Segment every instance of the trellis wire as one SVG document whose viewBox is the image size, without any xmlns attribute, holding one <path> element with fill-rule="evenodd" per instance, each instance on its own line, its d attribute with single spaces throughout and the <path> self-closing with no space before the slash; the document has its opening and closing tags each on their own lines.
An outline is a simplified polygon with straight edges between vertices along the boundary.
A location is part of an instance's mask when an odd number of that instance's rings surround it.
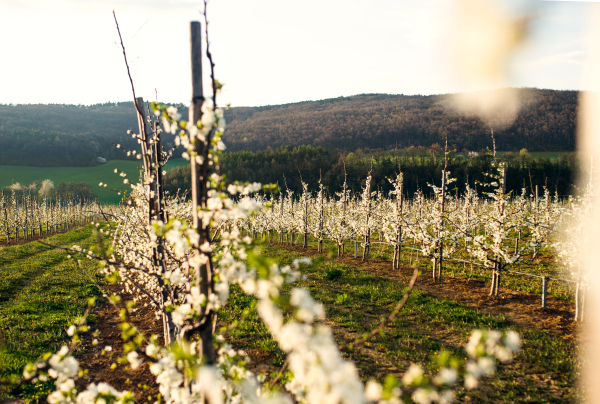
<svg viewBox="0 0 600 404">
<path fill-rule="evenodd" d="M 573 283 L 577 284 L 577 281 L 565 279 L 548 277 L 549 276 L 538 275 L 532 274 L 509 270 L 504 270 L 504 272 L 539 278 L 542 279 L 543 284 L 542 287 L 542 308 L 546 308 L 547 292 L 547 281 L 551 280 L 556 281 L 562 282 Z M 487 270 L 492 270 L 492 268 L 488 268 L 483 264 L 467 260 L 460 259 L 447 257 L 444 259 L 448 260 L 460 262 L 467 263 L 485 268 Z M 365 243 L 364 241 L 354 240 L 354 244 L 355 248 L 354 253 L 355 258 L 357 258 L 357 247 L 359 243 Z M 412 247 L 406 245 L 402 245 L 402 248 L 417 251 L 421 251 L 421 249 Z M 375 241 L 368 244 L 383 244 L 393 246 L 394 244 L 390 243 L 377 241 L 376 243 Z"/>
</svg>

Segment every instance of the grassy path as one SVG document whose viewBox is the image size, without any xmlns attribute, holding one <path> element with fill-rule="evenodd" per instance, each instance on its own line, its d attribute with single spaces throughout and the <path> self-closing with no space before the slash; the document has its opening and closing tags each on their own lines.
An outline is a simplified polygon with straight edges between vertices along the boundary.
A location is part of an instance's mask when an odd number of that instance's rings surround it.
<svg viewBox="0 0 600 404">
<path fill-rule="evenodd" d="M 67 252 L 34 242 L 17 246 L 0 248 L 0 377 L 4 378 L 21 374 L 22 370 L 26 363 L 34 361 L 46 352 L 58 350 L 67 339 L 66 327 L 85 312 L 88 298 L 99 293 L 94 283 L 98 279 L 95 271 L 96 265 L 94 261 L 82 260 L 79 265 L 72 259 L 68 258 Z M 62 246 L 80 245 L 85 248 L 94 245 L 93 226 L 89 225 L 84 227 L 50 237 L 46 242 Z M 11 391 L 2 391 L 0 398 L 16 397 L 35 398 L 47 391 L 48 385 L 39 385 Z"/>
</svg>

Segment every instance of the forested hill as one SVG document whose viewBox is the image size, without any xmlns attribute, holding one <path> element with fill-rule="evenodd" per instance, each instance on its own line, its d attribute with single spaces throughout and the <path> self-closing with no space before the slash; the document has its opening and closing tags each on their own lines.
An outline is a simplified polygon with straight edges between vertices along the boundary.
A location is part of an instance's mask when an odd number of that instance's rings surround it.
<svg viewBox="0 0 600 404">
<path fill-rule="evenodd" d="M 491 146 L 488 126 L 478 118 L 457 113 L 451 106 L 449 95 L 424 96 L 380 95 L 364 95 L 273 106 L 231 108 L 226 114 L 228 125 L 224 139 L 229 150 L 259 150 L 289 145 L 307 145 L 320 146 L 331 151 L 336 149 L 354 151 L 360 148 L 385 149 L 442 144 L 444 133 L 448 134 L 450 145 L 460 150 L 480 150 Z M 0 165 L 61 166 L 87 166 L 97 164 L 97 158 L 116 159 L 125 158 L 123 151 L 115 148 L 112 142 L 131 148 L 137 147 L 137 142 L 125 133 L 128 129 L 137 130 L 135 111 L 131 102 L 121 102 L 86 106 L 64 105 L 0 105 Z M 517 120 L 505 130 L 496 132 L 497 150 L 514 151 L 526 148 L 530 151 L 572 151 L 575 145 L 575 125 L 578 93 L 573 91 L 524 89 L 520 91 L 522 108 Z M 163 144 L 168 147 L 172 146 L 172 139 L 165 139 Z"/>
<path fill-rule="evenodd" d="M 446 132 L 450 143 L 458 149 L 479 150 L 492 146 L 489 126 L 479 118 L 459 113 L 454 109 L 449 95 L 417 96 L 366 94 L 348 97 L 264 107 L 234 108 L 228 112 L 229 122 L 224 138 L 229 150 L 259 150 L 287 145 L 306 145 L 321 146 L 327 150 L 340 149 L 352 151 L 358 148 L 387 149 L 420 146 L 428 147 L 435 143 L 443 144 Z M 575 146 L 575 128 L 578 92 L 530 89 L 519 89 L 521 110 L 513 124 L 502 130 L 496 132 L 497 150 L 515 151 L 525 148 L 531 151 L 573 151 Z"/>
<path fill-rule="evenodd" d="M 98 164 L 96 158 L 101 157 L 109 160 L 124 158 L 123 150 L 117 150 L 111 142 L 120 144 L 129 149 L 137 147 L 137 141 L 127 134 L 128 129 L 137 130 L 137 120 L 132 102 L 109 103 L 86 106 L 52 104 L 0 105 L 0 165 L 52 166 L 89 166 Z"/>
</svg>

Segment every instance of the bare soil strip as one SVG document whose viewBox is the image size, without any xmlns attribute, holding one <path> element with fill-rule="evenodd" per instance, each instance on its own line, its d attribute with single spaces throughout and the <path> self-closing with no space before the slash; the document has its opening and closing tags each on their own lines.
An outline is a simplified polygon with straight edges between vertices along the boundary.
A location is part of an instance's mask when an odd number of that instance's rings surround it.
<svg viewBox="0 0 600 404">
<path fill-rule="evenodd" d="M 105 382 L 119 390 L 128 390 L 134 392 L 138 402 L 148 401 L 148 396 L 152 396 L 152 402 L 156 401 L 156 396 L 159 392 L 155 379 L 149 371 L 149 364 L 146 360 L 135 370 L 129 369 L 128 366 L 117 362 L 117 358 L 124 355 L 123 342 L 121 335 L 119 310 L 108 301 L 104 301 L 94 312 L 97 317 L 96 321 L 89 326 L 91 331 L 97 330 L 101 333 L 98 338 L 98 345 L 94 346 L 92 343 L 93 337 L 88 333 L 81 337 L 84 341 L 82 349 L 77 356 L 82 368 L 88 370 L 88 382 L 93 383 Z M 129 321 L 148 338 L 153 334 L 162 336 L 162 320 L 157 320 L 149 305 L 144 308 L 142 303 Z M 121 295 L 123 301 L 133 300 L 134 295 Z M 114 293 L 118 293 L 118 287 L 112 285 L 107 288 Z M 110 346 L 113 350 L 102 355 L 102 351 L 106 346 Z M 112 363 L 116 364 L 115 369 L 111 369 Z"/>
</svg>

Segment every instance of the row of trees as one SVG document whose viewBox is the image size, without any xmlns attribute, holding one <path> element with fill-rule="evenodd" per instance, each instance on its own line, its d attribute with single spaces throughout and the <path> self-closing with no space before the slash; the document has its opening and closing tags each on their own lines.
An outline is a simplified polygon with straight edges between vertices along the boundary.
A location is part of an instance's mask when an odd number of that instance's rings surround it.
<svg viewBox="0 0 600 404">
<path fill-rule="evenodd" d="M 96 199 L 96 195 L 91 184 L 82 181 L 77 183 L 73 181 L 65 182 L 61 182 L 55 187 L 54 182 L 48 179 L 40 181 L 35 181 L 28 185 L 21 184 L 17 182 L 5 188 L 0 188 L 0 195 L 14 195 L 18 200 L 26 197 L 36 199 L 40 199 L 45 198 L 53 200 L 58 198 L 83 201 L 87 200 L 92 201 Z"/>
<path fill-rule="evenodd" d="M 395 153 L 331 153 L 320 147 L 302 146 L 296 147 L 288 146 L 273 150 L 229 152 L 220 156 L 220 170 L 229 180 L 277 183 L 282 188 L 302 193 L 302 182 L 314 184 L 320 180 L 326 189 L 332 192 L 340 192 L 346 176 L 348 189 L 355 193 L 361 192 L 366 176 L 371 175 L 373 188 L 386 193 L 393 189 L 387 178 L 391 178 L 401 169 L 405 179 L 404 195 L 412 195 L 419 190 L 427 196 L 433 195 L 429 184 L 440 184 L 440 173 L 445 163 L 442 148 L 414 148 Z M 566 154 L 556 160 L 533 158 L 526 151 L 518 154 L 506 154 L 503 161 L 507 166 L 506 189 L 519 194 L 524 186 L 531 190 L 536 186 L 546 186 L 553 194 L 568 195 L 575 193 L 574 180 L 580 165 L 574 154 Z M 484 172 L 491 171 L 493 160 L 491 154 L 481 154 L 469 157 L 468 153 L 449 153 L 447 170 L 458 180 L 448 192 L 463 193 L 467 183 L 474 189 L 478 187 L 477 183 L 485 180 Z M 181 167 L 168 171 L 165 178 L 167 190 L 172 194 L 190 189 L 189 168 Z"/>
<path fill-rule="evenodd" d="M 84 199 L 39 197 L 30 193 L 19 195 L 12 193 L 0 193 L 0 239 L 8 244 L 32 238 L 36 236 L 47 235 L 60 230 L 71 228 L 98 218 L 101 210 L 96 200 Z"/>
<path fill-rule="evenodd" d="M 371 175 L 367 177 L 361 194 L 352 194 L 344 182 L 342 192 L 326 194 L 321 183 L 313 193 L 304 182 L 302 193 L 296 194 L 290 190 L 256 198 L 256 204 L 270 207 L 242 221 L 241 227 L 254 238 L 257 233 L 268 235 L 268 241 L 274 241 L 276 234 L 279 242 L 303 243 L 305 249 L 309 234 L 318 240 L 318 250 L 322 252 L 323 240 L 328 239 L 337 244 L 338 256 L 343 254 L 344 244 L 361 243 L 363 261 L 368 260 L 373 235 L 394 247 L 393 267 L 397 269 L 403 245 L 417 246 L 423 255 L 431 259 L 434 280 L 442 280 L 443 261 L 458 251 L 460 257 L 467 255 L 490 270 L 492 280 L 490 295 L 498 295 L 502 272 L 527 256 L 536 260 L 542 246 L 554 246 L 566 271 L 559 275 L 570 277 L 576 284 L 576 309 L 575 320 L 583 320 L 583 299 L 580 291 L 589 287 L 588 275 L 581 270 L 586 266 L 578 259 L 583 235 L 579 226 L 591 205 L 592 191 L 589 186 L 582 195 L 565 200 L 551 195 L 547 188 L 535 187 L 532 193 L 523 188 L 520 193 L 512 197 L 506 189 L 506 167 L 501 163 L 487 175 L 487 183 L 481 184 L 483 195 L 467 185 L 465 191 L 459 195 L 449 193 L 456 180 L 445 168 L 441 173 L 441 186 L 431 185 L 432 197 L 427 199 L 420 190 L 408 199 L 404 197 L 405 182 L 401 172 L 388 180 L 393 189 L 388 193 L 373 189 Z"/>
</svg>

